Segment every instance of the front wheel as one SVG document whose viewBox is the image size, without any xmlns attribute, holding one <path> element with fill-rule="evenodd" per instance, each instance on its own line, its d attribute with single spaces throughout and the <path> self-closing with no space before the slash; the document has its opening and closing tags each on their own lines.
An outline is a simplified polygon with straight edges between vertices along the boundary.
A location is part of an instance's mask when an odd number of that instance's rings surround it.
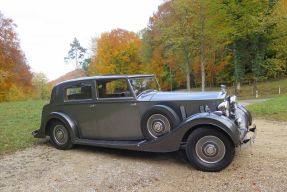
<svg viewBox="0 0 287 192">
<path fill-rule="evenodd" d="M 232 161 L 234 157 L 235 151 L 235 147 L 231 140 L 225 134 L 218 130 L 213 127 L 200 127 L 193 131 L 189 136 L 187 141 L 186 150 L 186 154 L 188 159 L 192 166 L 199 170 L 205 171 L 209 171 L 213 172 L 220 171 L 228 166 Z"/>
<path fill-rule="evenodd" d="M 50 140 L 53 145 L 58 149 L 59 149 L 63 150 L 72 148 L 73 146 L 69 132 L 66 127 L 62 122 L 58 121 L 53 121 L 50 127 Z"/>
</svg>

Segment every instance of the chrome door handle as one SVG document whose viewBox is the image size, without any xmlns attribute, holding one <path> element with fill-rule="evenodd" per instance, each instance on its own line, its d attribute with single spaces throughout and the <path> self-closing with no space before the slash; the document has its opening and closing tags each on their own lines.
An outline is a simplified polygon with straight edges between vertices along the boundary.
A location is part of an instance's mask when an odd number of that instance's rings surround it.
<svg viewBox="0 0 287 192">
<path fill-rule="evenodd" d="M 133 106 L 136 106 L 138 104 L 135 103 L 133 103 L 129 105 Z"/>
</svg>

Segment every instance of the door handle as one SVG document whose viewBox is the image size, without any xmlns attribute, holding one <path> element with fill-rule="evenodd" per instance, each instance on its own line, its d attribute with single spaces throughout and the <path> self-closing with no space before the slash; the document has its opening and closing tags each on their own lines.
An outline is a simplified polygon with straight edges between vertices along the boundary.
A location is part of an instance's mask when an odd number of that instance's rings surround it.
<svg viewBox="0 0 287 192">
<path fill-rule="evenodd" d="M 135 103 L 133 103 L 129 105 L 133 106 L 136 106 L 138 104 Z"/>
<path fill-rule="evenodd" d="M 90 107 L 88 108 L 93 108 L 97 105 L 93 104 L 88 106 Z"/>
</svg>

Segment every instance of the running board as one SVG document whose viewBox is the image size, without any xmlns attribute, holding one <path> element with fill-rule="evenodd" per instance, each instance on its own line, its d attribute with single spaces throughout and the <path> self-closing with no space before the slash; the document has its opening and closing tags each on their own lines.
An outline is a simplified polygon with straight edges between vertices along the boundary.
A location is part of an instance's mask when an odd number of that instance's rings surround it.
<svg viewBox="0 0 287 192">
<path fill-rule="evenodd" d="M 82 139 L 75 139 L 73 143 L 76 144 L 82 145 L 86 145 L 100 147 L 117 148 L 122 149 L 135 150 L 139 150 L 140 145 L 146 142 L 146 140 L 127 141 L 118 141 L 100 140 Z"/>
</svg>

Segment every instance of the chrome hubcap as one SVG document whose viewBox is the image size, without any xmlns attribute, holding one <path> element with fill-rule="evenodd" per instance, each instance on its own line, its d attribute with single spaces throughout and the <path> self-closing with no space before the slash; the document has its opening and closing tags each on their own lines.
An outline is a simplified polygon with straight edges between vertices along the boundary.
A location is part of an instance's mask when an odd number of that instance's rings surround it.
<svg viewBox="0 0 287 192">
<path fill-rule="evenodd" d="M 155 122 L 153 128 L 154 126 L 154 131 L 158 133 L 162 132 L 164 128 L 164 124 L 163 126 L 162 122 Z"/>
<path fill-rule="evenodd" d="M 205 153 L 208 155 L 214 155 L 217 151 L 216 147 L 212 144 L 208 144 L 204 149 Z"/>
<path fill-rule="evenodd" d="M 68 140 L 68 134 L 66 128 L 62 125 L 56 125 L 54 128 L 53 133 L 54 139 L 56 143 L 56 144 L 60 145 L 64 145 Z"/>
<path fill-rule="evenodd" d="M 224 144 L 222 141 L 222 140 L 215 136 L 205 136 L 198 140 L 198 141 L 196 144 L 196 153 L 199 159 L 204 162 L 207 163 L 216 163 L 220 161 L 224 158 L 226 149 Z"/>
<path fill-rule="evenodd" d="M 170 125 L 169 121 L 164 115 L 158 114 L 154 114 L 150 116 L 147 122 L 147 128 L 149 133 L 152 137 L 156 138 L 170 131 Z"/>
</svg>

